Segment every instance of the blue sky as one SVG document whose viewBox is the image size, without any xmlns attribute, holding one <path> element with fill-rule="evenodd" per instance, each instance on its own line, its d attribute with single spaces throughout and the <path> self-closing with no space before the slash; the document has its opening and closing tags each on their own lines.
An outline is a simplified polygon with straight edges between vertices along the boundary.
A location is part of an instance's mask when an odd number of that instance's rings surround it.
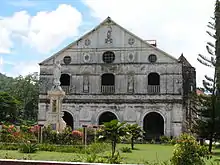
<svg viewBox="0 0 220 165">
<path fill-rule="evenodd" d="M 205 31 L 208 30 L 206 26 L 212 15 L 213 17 L 214 0 L 187 0 L 183 1 L 175 0 L 160 0 L 156 1 L 148 0 L 72 0 L 0 0 L 0 72 L 10 76 L 26 75 L 31 72 L 39 71 L 38 63 L 40 62 L 76 39 L 89 30 L 90 30 L 108 16 L 127 29 L 146 40 L 156 39 L 159 48 L 172 55 L 178 59 L 182 51 L 191 64 L 197 68 L 197 77 L 199 84 L 205 74 L 212 74 L 212 70 L 209 70 L 200 65 L 196 60 L 198 53 L 206 54 L 205 49 L 206 42 L 210 40 Z"/>
</svg>

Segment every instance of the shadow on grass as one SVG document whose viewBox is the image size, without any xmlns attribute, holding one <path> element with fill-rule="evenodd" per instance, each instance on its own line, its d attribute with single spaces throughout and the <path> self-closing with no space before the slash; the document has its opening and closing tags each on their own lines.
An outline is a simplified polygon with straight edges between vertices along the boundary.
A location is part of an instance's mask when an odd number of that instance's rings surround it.
<svg viewBox="0 0 220 165">
<path fill-rule="evenodd" d="M 213 152 L 211 155 L 213 156 L 220 157 L 220 151 L 218 152 Z"/>
<path fill-rule="evenodd" d="M 141 150 L 139 148 L 135 148 L 132 150 Z"/>
</svg>

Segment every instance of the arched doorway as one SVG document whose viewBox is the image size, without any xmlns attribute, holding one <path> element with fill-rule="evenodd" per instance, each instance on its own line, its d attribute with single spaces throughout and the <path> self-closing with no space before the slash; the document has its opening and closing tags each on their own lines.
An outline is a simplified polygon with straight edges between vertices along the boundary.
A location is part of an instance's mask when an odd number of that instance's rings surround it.
<svg viewBox="0 0 220 165">
<path fill-rule="evenodd" d="M 114 113 L 107 111 L 109 112 L 106 112 L 102 113 L 99 117 L 99 125 L 103 125 L 105 122 L 109 122 L 118 118 L 117 117 Z"/>
<path fill-rule="evenodd" d="M 73 117 L 69 112 L 65 111 L 63 111 L 64 113 L 63 119 L 66 123 L 66 126 L 70 126 L 72 129 L 73 131 L 74 127 L 74 121 Z"/>
<path fill-rule="evenodd" d="M 164 120 L 163 118 L 159 113 L 155 112 L 151 112 L 147 114 L 144 118 L 143 128 L 146 133 L 145 132 L 145 137 L 146 139 L 150 139 L 154 138 L 157 139 L 161 136 L 164 135 Z"/>
</svg>

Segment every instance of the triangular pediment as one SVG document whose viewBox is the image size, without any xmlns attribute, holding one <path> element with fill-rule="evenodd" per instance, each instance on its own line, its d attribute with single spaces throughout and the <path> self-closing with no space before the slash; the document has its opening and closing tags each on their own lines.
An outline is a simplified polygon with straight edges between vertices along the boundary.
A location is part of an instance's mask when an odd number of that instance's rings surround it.
<svg viewBox="0 0 220 165">
<path fill-rule="evenodd" d="M 101 23 L 96 27 L 90 31 L 74 42 L 70 44 L 63 49 L 56 53 L 52 56 L 40 63 L 41 65 L 46 64 L 52 64 L 54 60 L 57 56 L 64 56 L 62 52 L 71 52 L 71 50 L 80 50 L 85 49 L 83 50 L 106 49 L 115 49 L 138 50 L 136 51 L 143 50 L 149 50 L 152 54 L 156 54 L 159 56 L 161 56 L 162 62 L 178 62 L 178 60 L 160 49 L 137 36 L 124 28 L 115 22 L 109 17 L 108 17 Z"/>
</svg>

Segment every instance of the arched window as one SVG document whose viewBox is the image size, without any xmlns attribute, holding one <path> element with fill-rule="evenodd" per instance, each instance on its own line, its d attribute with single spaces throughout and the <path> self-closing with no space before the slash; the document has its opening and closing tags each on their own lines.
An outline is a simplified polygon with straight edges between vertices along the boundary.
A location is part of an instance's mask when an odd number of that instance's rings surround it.
<svg viewBox="0 0 220 165">
<path fill-rule="evenodd" d="M 114 75 L 110 73 L 105 73 L 107 74 L 103 74 L 101 77 L 101 85 L 102 85 L 101 89 L 102 93 L 114 93 L 115 89 L 115 77 Z"/>
<path fill-rule="evenodd" d="M 61 85 L 60 83 L 62 89 L 64 90 L 66 94 L 68 94 L 70 90 L 70 75 L 66 74 L 61 74 L 60 81 Z"/>
<path fill-rule="evenodd" d="M 62 74 L 60 78 L 61 87 L 62 86 L 70 86 L 70 75 L 66 74 Z"/>
<path fill-rule="evenodd" d="M 160 91 L 160 75 L 158 73 L 152 72 L 154 73 L 150 73 L 148 76 L 148 93 L 153 93 L 151 94 L 155 93 L 159 93 Z"/>
</svg>

